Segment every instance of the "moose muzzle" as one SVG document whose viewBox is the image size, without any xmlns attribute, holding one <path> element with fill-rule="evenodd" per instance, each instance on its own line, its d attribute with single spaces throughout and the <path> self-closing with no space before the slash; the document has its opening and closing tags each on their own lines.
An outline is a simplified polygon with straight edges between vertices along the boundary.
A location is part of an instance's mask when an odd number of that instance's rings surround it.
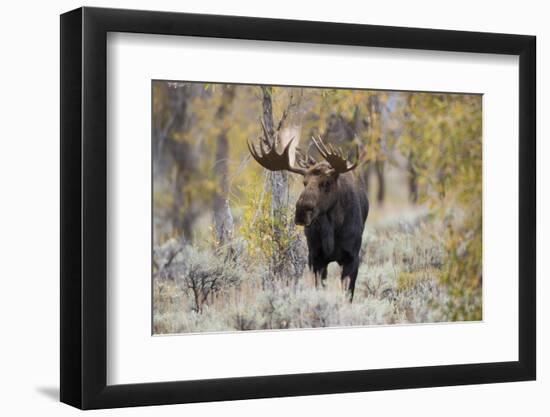
<svg viewBox="0 0 550 417">
<path fill-rule="evenodd" d="M 299 200 L 296 205 L 295 220 L 295 224 L 307 227 L 312 223 L 315 217 L 315 208 L 311 205 L 305 204 Z"/>
</svg>

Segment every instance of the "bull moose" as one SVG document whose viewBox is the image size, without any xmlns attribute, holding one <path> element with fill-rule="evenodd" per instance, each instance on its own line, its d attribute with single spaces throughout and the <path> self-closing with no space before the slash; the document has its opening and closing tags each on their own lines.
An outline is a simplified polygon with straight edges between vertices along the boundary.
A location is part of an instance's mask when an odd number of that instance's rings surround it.
<svg viewBox="0 0 550 417">
<path fill-rule="evenodd" d="M 360 260 L 359 256 L 363 232 L 369 209 L 369 204 L 365 186 L 362 179 L 357 177 L 352 171 L 358 166 L 359 149 L 354 163 L 349 162 L 341 149 L 335 149 L 331 144 L 327 146 L 319 136 L 311 140 L 324 160 L 319 162 L 309 155 L 297 150 L 294 158 L 297 165 L 291 164 L 290 152 L 293 139 L 288 142 L 280 155 L 276 150 L 275 141 L 260 140 L 259 149 L 248 141 L 249 150 L 254 159 L 263 167 L 272 171 L 286 170 L 304 177 L 304 189 L 296 202 L 295 223 L 304 226 L 308 249 L 308 264 L 315 276 L 315 286 L 320 282 L 323 287 L 327 276 L 327 267 L 330 262 L 336 262 L 342 267 L 341 286 L 352 302 Z"/>
</svg>

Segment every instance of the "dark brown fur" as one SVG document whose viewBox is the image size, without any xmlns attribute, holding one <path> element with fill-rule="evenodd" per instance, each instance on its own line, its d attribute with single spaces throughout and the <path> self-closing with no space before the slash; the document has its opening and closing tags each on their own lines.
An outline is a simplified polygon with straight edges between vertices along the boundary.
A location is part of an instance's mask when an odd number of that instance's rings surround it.
<svg viewBox="0 0 550 417">
<path fill-rule="evenodd" d="M 323 286 L 327 275 L 327 267 L 330 262 L 337 262 L 342 268 L 342 285 L 352 301 L 359 265 L 359 255 L 362 239 L 362 235 L 367 217 L 369 208 L 366 190 L 362 180 L 357 178 L 352 171 L 337 175 L 328 163 L 320 162 L 309 168 L 304 177 L 304 189 L 297 202 L 295 221 L 297 225 L 304 225 L 309 253 L 308 258 L 308 263 L 316 278 L 316 285 L 320 277 Z"/>
</svg>

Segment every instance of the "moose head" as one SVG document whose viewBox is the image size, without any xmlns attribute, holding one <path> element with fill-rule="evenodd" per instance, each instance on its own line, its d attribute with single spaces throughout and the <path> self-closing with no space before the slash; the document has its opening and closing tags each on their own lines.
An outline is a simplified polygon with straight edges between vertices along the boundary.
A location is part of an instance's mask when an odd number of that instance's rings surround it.
<svg viewBox="0 0 550 417">
<path fill-rule="evenodd" d="M 356 152 L 356 160 L 352 163 L 347 160 L 341 148 L 336 149 L 330 144 L 326 145 L 320 137 L 312 137 L 313 143 L 324 160 L 320 162 L 296 148 L 295 159 L 297 166 L 292 166 L 290 154 L 294 138 L 288 142 L 280 155 L 275 148 L 276 140 L 270 141 L 265 138 L 260 139 L 259 150 L 248 140 L 248 147 L 251 154 L 258 163 L 265 168 L 272 171 L 279 171 L 283 170 L 302 175 L 304 188 L 296 203 L 295 223 L 308 227 L 322 214 L 326 213 L 335 205 L 338 198 L 338 180 L 339 176 L 356 168 L 358 164 L 359 153 L 358 146 Z M 264 128 L 264 133 L 268 130 Z"/>
</svg>

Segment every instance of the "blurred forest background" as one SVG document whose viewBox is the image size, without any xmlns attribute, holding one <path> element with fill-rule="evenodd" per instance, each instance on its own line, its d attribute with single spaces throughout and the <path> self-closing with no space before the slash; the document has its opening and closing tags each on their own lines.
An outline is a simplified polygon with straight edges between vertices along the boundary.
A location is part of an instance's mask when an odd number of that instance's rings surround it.
<svg viewBox="0 0 550 417">
<path fill-rule="evenodd" d="M 153 334 L 193 332 L 274 329 L 476 320 L 482 319 L 482 95 L 221 84 L 184 82 L 152 81 L 153 220 Z M 307 267 L 307 249 L 302 228 L 294 225 L 295 202 L 303 188 L 302 177 L 291 173 L 266 171 L 250 157 L 246 140 L 258 141 L 262 119 L 268 129 L 278 133 L 284 143 L 293 137 L 300 148 L 320 160 L 309 138 L 318 134 L 327 142 L 351 151 L 358 143 L 364 163 L 354 172 L 365 177 L 371 207 L 363 236 L 360 267 L 354 302 L 346 303 L 339 286 L 339 265 L 330 265 L 326 289 L 316 289 Z"/>
</svg>

